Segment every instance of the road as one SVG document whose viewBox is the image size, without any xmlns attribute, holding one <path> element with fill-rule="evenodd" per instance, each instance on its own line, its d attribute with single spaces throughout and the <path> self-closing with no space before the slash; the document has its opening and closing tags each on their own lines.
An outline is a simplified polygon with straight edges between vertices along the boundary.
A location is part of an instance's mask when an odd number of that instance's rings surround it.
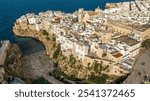
<svg viewBox="0 0 150 101">
<path fill-rule="evenodd" d="M 150 50 L 146 50 L 140 57 L 136 64 L 135 64 L 134 68 L 132 72 L 124 82 L 124 84 L 139 84 L 144 81 L 145 76 L 150 76 Z"/>
</svg>

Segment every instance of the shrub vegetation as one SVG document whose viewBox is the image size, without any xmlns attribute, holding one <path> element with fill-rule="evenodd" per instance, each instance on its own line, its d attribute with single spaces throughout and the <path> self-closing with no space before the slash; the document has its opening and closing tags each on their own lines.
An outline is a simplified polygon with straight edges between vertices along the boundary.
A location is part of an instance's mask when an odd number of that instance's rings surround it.
<svg viewBox="0 0 150 101">
<path fill-rule="evenodd" d="M 43 30 L 42 34 L 46 36 L 48 36 L 48 32 L 45 30 Z"/>
<path fill-rule="evenodd" d="M 143 41 L 142 46 L 143 47 L 147 49 L 149 49 L 150 47 L 150 39 L 145 39 L 147 40 Z"/>
</svg>

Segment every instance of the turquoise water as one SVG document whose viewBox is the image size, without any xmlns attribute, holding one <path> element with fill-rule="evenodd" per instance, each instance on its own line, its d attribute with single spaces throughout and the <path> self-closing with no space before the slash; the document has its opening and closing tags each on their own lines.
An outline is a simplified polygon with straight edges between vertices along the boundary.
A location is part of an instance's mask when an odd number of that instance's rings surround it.
<svg viewBox="0 0 150 101">
<path fill-rule="evenodd" d="M 104 9 L 107 2 L 117 2 L 128 1 L 132 1 L 130 0 L 0 0 L 0 40 L 4 40 L 8 39 L 12 41 L 13 42 L 15 41 L 15 37 L 12 31 L 12 28 L 15 21 L 18 18 L 22 15 L 27 13 L 32 12 L 37 13 L 41 11 L 52 10 L 60 10 L 66 12 L 73 12 L 78 9 L 81 8 L 83 8 L 87 10 L 93 10 L 99 6 L 100 8 Z"/>
</svg>

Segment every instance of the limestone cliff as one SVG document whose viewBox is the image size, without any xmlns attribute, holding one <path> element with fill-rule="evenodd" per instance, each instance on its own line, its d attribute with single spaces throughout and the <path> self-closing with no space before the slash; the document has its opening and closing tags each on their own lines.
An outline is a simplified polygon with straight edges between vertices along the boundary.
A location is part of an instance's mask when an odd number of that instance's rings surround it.
<svg viewBox="0 0 150 101">
<path fill-rule="evenodd" d="M 15 77 L 22 78 L 21 63 L 21 55 L 22 55 L 19 48 L 16 44 L 10 44 L 10 45 L 6 53 L 7 53 L 4 65 L 0 66 L 0 83 L 10 83 L 9 78 L 11 77 Z"/>
<path fill-rule="evenodd" d="M 36 38 L 37 39 L 43 43 L 46 49 L 47 54 L 52 58 L 53 58 L 53 61 L 57 64 L 59 64 L 59 66 L 62 72 L 64 72 L 66 75 L 71 76 L 82 79 L 86 78 L 91 74 L 87 68 L 83 68 L 79 61 L 75 61 L 77 62 L 75 63 L 74 64 L 69 62 L 69 59 L 68 59 L 60 53 L 58 50 L 59 46 L 60 45 L 56 44 L 55 40 L 54 36 L 55 37 L 53 33 L 46 35 L 43 34 L 43 31 L 38 32 L 28 27 L 30 26 L 23 26 L 26 24 L 16 24 L 14 28 L 13 29 L 14 33 L 19 36 L 28 37 Z M 57 53 L 55 52 L 57 51 L 59 52 Z M 58 56 L 54 56 L 54 54 L 56 55 Z"/>
</svg>

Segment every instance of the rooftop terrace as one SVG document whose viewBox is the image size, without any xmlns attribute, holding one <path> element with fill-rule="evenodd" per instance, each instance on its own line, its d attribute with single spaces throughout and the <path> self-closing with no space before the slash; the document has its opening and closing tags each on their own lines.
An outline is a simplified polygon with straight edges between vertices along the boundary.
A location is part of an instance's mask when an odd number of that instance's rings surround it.
<svg viewBox="0 0 150 101">
<path fill-rule="evenodd" d="M 127 45 L 132 46 L 139 43 L 137 40 L 131 38 L 126 35 L 127 36 L 122 36 L 118 38 L 116 38 L 116 40 L 121 42 L 125 42 Z"/>
</svg>

